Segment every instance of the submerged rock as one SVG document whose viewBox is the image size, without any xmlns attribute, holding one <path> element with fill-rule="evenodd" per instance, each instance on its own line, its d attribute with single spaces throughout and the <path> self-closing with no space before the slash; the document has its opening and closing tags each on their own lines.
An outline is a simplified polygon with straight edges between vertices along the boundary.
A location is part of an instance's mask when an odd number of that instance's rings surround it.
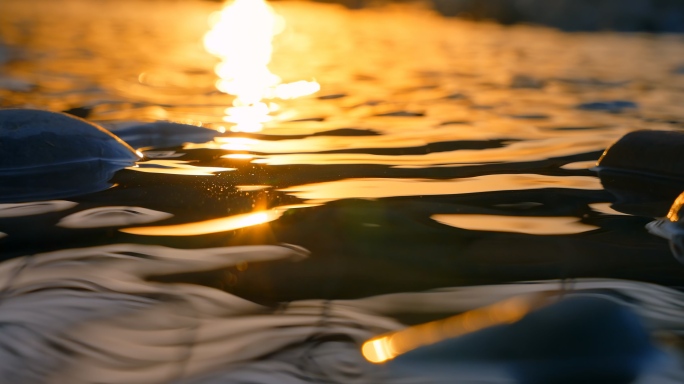
<svg viewBox="0 0 684 384">
<path fill-rule="evenodd" d="M 13 202 L 70 196 L 105 189 L 110 185 L 106 183 L 116 171 L 134 164 L 141 157 L 130 146 L 111 133 L 96 125 L 81 119 L 64 114 L 38 110 L 20 109 L 0 110 L 0 184 L 0 202 Z"/>
</svg>

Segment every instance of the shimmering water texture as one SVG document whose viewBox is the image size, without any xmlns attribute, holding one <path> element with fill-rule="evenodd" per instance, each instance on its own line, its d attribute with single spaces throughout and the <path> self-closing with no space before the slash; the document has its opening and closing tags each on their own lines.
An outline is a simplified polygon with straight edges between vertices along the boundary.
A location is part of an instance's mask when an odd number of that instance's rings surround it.
<svg viewBox="0 0 684 384">
<path fill-rule="evenodd" d="M 680 315 L 683 300 L 681 292 L 651 284 L 614 280 L 578 280 L 569 292 L 560 281 L 454 288 L 418 293 L 399 293 L 353 300 L 300 300 L 277 306 L 262 306 L 217 289 L 196 285 L 151 281 L 155 277 L 281 260 L 296 262 L 307 256 L 306 250 L 291 246 L 226 247 L 189 250 L 130 244 L 114 244 L 105 246 L 63 250 L 13 259 L 2 264 L 0 273 L 4 281 L 2 319 L 6 328 L 1 339 L 3 363 L 0 367 L 2 377 L 12 382 L 87 383 L 97 382 L 126 383 L 294 383 L 324 382 L 347 383 L 428 383 L 467 382 L 507 383 L 518 378 L 516 365 L 523 367 L 527 362 L 481 357 L 468 358 L 457 351 L 447 363 L 437 360 L 426 377 L 420 358 L 391 369 L 363 360 L 358 345 L 369 339 L 362 352 L 370 361 L 379 362 L 378 347 L 388 351 L 402 351 L 494 324 L 507 323 L 523 316 L 530 305 L 550 305 L 563 296 L 567 302 L 588 297 L 608 305 L 634 309 L 630 319 L 648 324 L 648 328 L 633 330 L 661 336 L 681 332 L 684 326 Z M 647 341 L 627 342 L 626 350 L 591 358 L 611 367 L 611 359 L 650 367 L 641 377 L 643 383 L 674 383 L 684 378 L 673 355 Z M 394 318 L 405 316 L 408 307 L 412 314 L 428 318 L 449 313 L 465 313 L 445 321 L 435 330 L 434 322 L 410 328 Z M 537 357 L 545 364 L 557 364 L 572 346 L 566 346 L 565 352 L 548 351 Z M 575 357 L 572 375 L 585 370 L 587 362 Z M 585 313 L 572 320 L 588 321 L 596 313 Z M 580 331 L 581 343 L 592 342 Z M 395 344 L 371 347 L 386 340 Z M 637 368 L 629 366 L 628 376 Z"/>
<path fill-rule="evenodd" d="M 0 376 L 13 382 L 126 383 L 433 383 L 547 383 L 572 360 L 576 383 L 609 371 L 604 382 L 682 383 L 678 338 L 682 329 L 684 267 L 674 257 L 668 240 L 650 234 L 644 225 L 666 215 L 680 190 L 644 172 L 634 179 L 596 171 L 596 163 L 605 149 L 626 133 L 640 129 L 682 131 L 684 124 L 684 37 L 664 34 L 568 33 L 536 26 L 504 26 L 445 18 L 417 4 L 353 10 L 319 3 L 236 1 L 233 8 L 207 1 L 73 0 L 1 0 L 0 5 L 0 108 L 27 108 L 69 113 L 104 127 L 143 155 L 103 170 L 103 154 L 65 161 L 73 152 L 20 140 L 8 147 L 0 136 L 0 315 L 9 330 L 0 332 Z M 499 345 L 494 356 L 480 346 Z M 605 328 L 593 320 L 599 317 L 611 320 Z M 612 329 L 621 334 L 603 343 Z M 554 320 L 550 313 L 571 313 Z"/>
</svg>

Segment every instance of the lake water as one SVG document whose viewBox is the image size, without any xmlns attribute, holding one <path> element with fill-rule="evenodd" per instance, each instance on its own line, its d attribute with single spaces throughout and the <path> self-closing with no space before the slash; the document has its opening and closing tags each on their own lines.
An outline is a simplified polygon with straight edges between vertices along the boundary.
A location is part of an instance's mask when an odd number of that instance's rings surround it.
<svg viewBox="0 0 684 384">
<path fill-rule="evenodd" d="M 681 309 L 677 290 L 683 284 L 684 267 L 672 257 L 667 241 L 649 234 L 643 225 L 667 213 L 671 199 L 637 203 L 619 201 L 592 169 L 607 146 L 636 129 L 683 130 L 684 118 L 684 36 L 602 32 L 568 33 L 538 26 L 506 26 L 444 18 L 423 7 L 409 5 L 353 10 L 330 4 L 279 2 L 272 5 L 286 23 L 274 40 L 269 68 L 285 84 L 320 85 L 318 92 L 300 97 L 266 100 L 267 111 L 229 109 L 237 97 L 218 91 L 215 67 L 222 61 L 202 44 L 211 14 L 223 8 L 221 3 L 201 1 L 45 1 L 2 0 L 0 8 L 0 107 L 67 111 L 106 127 L 144 154 L 148 160 L 118 172 L 97 191 L 83 194 L 48 190 L 41 200 L 12 199 L 0 206 L 0 245 L 4 316 L 18 330 L 3 341 L 3 374 L 17 382 L 260 382 L 404 382 L 362 362 L 356 345 L 375 335 L 482 306 L 521 292 L 572 289 L 627 295 L 643 290 L 635 310 L 647 318 L 656 309 L 648 296 L 673 295 L 669 305 Z M 250 53 L 260 43 L 244 30 L 226 41 L 246 42 Z M 677 334 L 684 326 L 674 321 L 651 328 Z M 242 59 L 229 53 L 222 59 L 231 66 Z"/>
</svg>

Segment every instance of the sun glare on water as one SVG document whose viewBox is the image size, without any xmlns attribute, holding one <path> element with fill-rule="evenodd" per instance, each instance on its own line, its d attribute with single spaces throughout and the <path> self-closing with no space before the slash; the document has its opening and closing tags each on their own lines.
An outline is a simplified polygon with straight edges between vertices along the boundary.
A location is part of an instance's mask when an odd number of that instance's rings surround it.
<svg viewBox="0 0 684 384">
<path fill-rule="evenodd" d="M 236 96 L 232 106 L 226 109 L 225 121 L 234 124 L 231 131 L 252 132 L 259 131 L 263 128 L 263 124 L 272 120 L 272 113 L 280 109 L 273 99 L 292 99 L 312 94 L 320 89 L 319 83 L 310 81 L 298 81 L 290 83 L 283 83 L 281 78 L 270 71 L 268 67 L 273 51 L 273 38 L 285 29 L 285 20 L 279 15 L 263 0 L 235 0 L 228 3 L 223 10 L 212 14 L 210 21 L 212 28 L 204 37 L 204 45 L 208 52 L 220 58 L 221 62 L 216 66 L 215 71 L 219 78 L 216 85 L 219 91 Z"/>
</svg>

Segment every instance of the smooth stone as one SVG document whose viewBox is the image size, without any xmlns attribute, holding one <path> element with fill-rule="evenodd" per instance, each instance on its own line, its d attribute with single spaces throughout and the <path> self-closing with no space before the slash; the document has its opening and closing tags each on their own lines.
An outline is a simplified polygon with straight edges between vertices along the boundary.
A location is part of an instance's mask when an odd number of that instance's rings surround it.
<svg viewBox="0 0 684 384">
<path fill-rule="evenodd" d="M 74 196 L 106 189 L 110 186 L 108 182 L 116 171 L 135 164 L 142 157 L 127 144 L 108 131 L 96 125 L 76 117 L 61 113 L 26 109 L 0 109 L 0 202 L 25 202 Z"/>
<path fill-rule="evenodd" d="M 185 124 L 162 121 L 152 123 L 132 124 L 125 123 L 109 127 L 116 135 L 135 148 L 150 147 L 174 147 L 183 145 L 185 143 L 203 143 L 214 140 L 214 137 L 227 136 L 213 129 Z"/>
<path fill-rule="evenodd" d="M 639 130 L 628 133 L 606 149 L 598 162 L 598 168 L 605 168 L 622 169 L 626 171 L 666 175 L 684 178 L 684 133 L 675 131 Z"/>
<path fill-rule="evenodd" d="M 130 146 L 113 134 L 101 127 L 76 117 L 61 113 L 26 109 L 6 109 L 0 111 L 0 175 L 39 171 L 44 167 L 96 160 L 128 166 L 141 158 Z"/>
<path fill-rule="evenodd" d="M 680 180 L 684 182 L 684 133 L 675 131 L 640 130 L 631 132 L 625 135 L 607 149 L 597 163 L 599 170 L 605 170 L 609 169 L 629 173 L 637 173 Z"/>
<path fill-rule="evenodd" d="M 602 184 L 605 189 L 617 197 L 617 204 L 613 206 L 620 211 L 636 215 L 658 217 L 663 217 L 674 200 L 684 189 L 684 133 L 675 131 L 638 130 L 628 133 L 606 149 L 604 153 L 599 160 L 596 168 Z"/>
<path fill-rule="evenodd" d="M 563 383 L 588 383 L 615 384 L 630 383 L 662 353 L 650 342 L 650 336 L 637 315 L 627 307 L 607 299 L 588 297 L 570 297 L 547 306 L 530 313 L 517 322 L 488 328 L 417 349 L 400 356 L 388 363 L 389 369 L 401 374 L 418 375 L 430 380 L 426 382 L 445 383 L 458 382 L 457 378 L 465 369 L 483 373 L 496 370 L 508 373 L 518 383 L 530 384 Z"/>
</svg>

